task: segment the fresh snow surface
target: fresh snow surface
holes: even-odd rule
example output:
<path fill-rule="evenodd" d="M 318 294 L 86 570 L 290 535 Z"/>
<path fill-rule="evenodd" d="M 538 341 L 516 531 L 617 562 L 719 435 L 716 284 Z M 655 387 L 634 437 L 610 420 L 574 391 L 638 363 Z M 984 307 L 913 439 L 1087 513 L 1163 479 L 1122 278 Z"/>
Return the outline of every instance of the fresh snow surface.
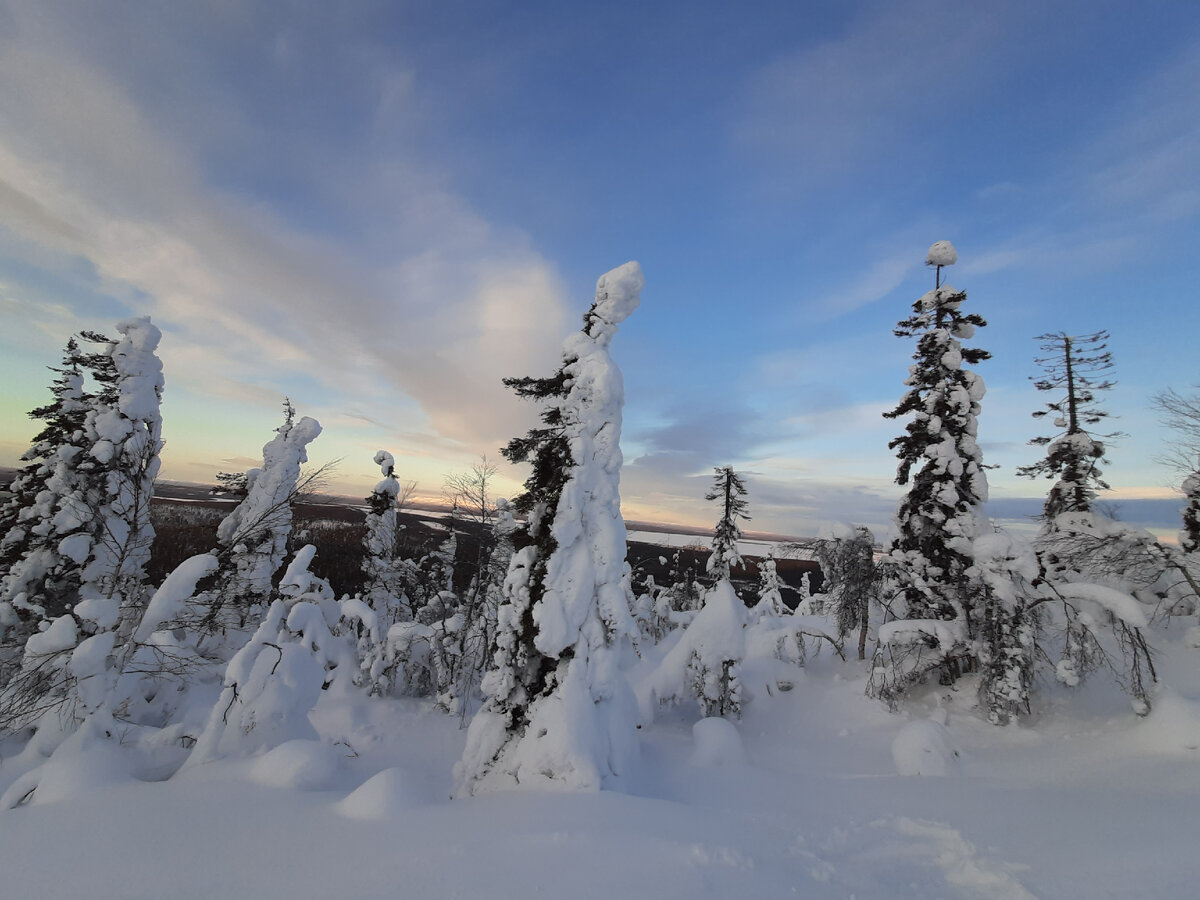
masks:
<path fill-rule="evenodd" d="M 281 898 L 336 897 L 519 900 L 542 897 L 716 900 L 720 898 L 1183 898 L 1195 896 L 1195 812 L 1200 801 L 1200 655 L 1185 639 L 1188 622 L 1150 625 L 1163 687 L 1145 719 L 1131 714 L 1126 698 L 1100 677 L 1072 691 L 1051 683 L 1040 685 L 1034 718 L 1015 726 L 995 727 L 977 717 L 970 678 L 954 689 L 932 686 L 897 715 L 863 696 L 865 665 L 824 651 L 795 672 L 790 692 L 755 691 L 739 721 L 702 719 L 693 700 L 662 711 L 639 729 L 640 760 L 622 792 L 509 791 L 451 800 L 451 768 L 466 740 L 459 721 L 424 702 L 325 691 L 310 718 L 316 738 L 287 741 L 256 757 L 216 759 L 169 776 L 182 759 L 177 733 L 139 732 L 98 714 L 66 741 L 0 745 L 0 896 L 7 900 Z M 954 762 L 943 777 L 898 774 L 899 763 L 916 754 Z M 645 647 L 628 672 L 636 689 L 659 667 L 663 646 Z M 36 786 L 26 804 L 8 809 Z"/>

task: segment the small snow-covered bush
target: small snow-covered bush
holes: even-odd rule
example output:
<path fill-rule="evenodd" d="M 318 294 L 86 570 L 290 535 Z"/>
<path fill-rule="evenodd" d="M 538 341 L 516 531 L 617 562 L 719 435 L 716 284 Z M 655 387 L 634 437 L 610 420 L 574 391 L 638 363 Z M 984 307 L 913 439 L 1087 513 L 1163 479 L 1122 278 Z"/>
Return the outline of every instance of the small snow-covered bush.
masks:
<path fill-rule="evenodd" d="M 298 551 L 280 585 L 281 597 L 273 602 L 256 632 L 231 660 L 225 674 L 223 690 L 188 761 L 189 766 L 224 756 L 246 756 L 261 752 L 293 739 L 316 739 L 316 733 L 307 715 L 337 676 L 351 673 L 354 661 L 347 640 L 332 634 L 329 621 L 336 621 L 338 610 L 327 583 L 307 571 L 316 549 L 310 545 Z"/>

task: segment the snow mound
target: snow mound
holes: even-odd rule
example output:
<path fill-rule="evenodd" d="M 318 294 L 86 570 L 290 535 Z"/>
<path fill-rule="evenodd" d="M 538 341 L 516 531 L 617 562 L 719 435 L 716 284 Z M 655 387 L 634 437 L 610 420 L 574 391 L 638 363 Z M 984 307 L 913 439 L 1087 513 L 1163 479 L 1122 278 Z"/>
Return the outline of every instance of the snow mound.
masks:
<path fill-rule="evenodd" d="M 102 788 L 134 781 L 128 757 L 114 738 L 115 724 L 108 713 L 102 711 L 93 715 L 71 736 L 58 746 L 46 762 L 16 779 L 0 799 L 0 809 L 10 809 L 24 803 L 40 805 L 71 800 L 81 794 Z"/>
<path fill-rule="evenodd" d="M 960 753 L 946 728 L 930 718 L 909 723 L 902 728 L 892 743 L 892 758 L 900 775 L 912 775 L 941 776 L 956 774 L 960 767 Z"/>
<path fill-rule="evenodd" d="M 1200 702 L 1165 688 L 1155 699 L 1151 713 L 1139 725 L 1138 732 L 1148 749 L 1165 752 L 1194 751 L 1200 748 Z"/>
<path fill-rule="evenodd" d="M 289 788 L 304 790 L 320 790 L 327 786 L 336 773 L 339 761 L 336 753 L 332 747 L 320 741 L 296 739 L 279 745 L 257 759 L 250 770 L 250 778 L 257 783 L 272 787 Z"/>
<path fill-rule="evenodd" d="M 425 798 L 413 782 L 411 776 L 402 769 L 393 767 L 384 770 L 372 777 L 334 806 L 334 811 L 346 818 L 365 821 L 386 821 L 397 817 L 398 813 L 422 804 Z"/>
<path fill-rule="evenodd" d="M 708 717 L 696 722 L 692 729 L 694 745 L 691 761 L 693 765 L 705 767 L 745 765 L 746 758 L 741 735 L 732 723 L 722 717 Z"/>
<path fill-rule="evenodd" d="M 951 242 L 942 240 L 932 244 L 927 254 L 926 264 L 932 266 L 947 266 L 956 264 L 958 258 L 956 249 Z"/>

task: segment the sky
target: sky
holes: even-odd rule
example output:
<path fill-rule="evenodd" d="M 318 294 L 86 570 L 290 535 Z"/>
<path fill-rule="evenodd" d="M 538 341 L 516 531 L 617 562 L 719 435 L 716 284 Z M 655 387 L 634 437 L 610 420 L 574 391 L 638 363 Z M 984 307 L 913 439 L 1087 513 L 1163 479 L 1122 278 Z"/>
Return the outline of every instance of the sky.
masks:
<path fill-rule="evenodd" d="M 150 315 L 164 333 L 164 479 L 200 482 L 259 461 L 285 395 L 326 429 L 309 454 L 315 462 L 341 458 L 333 488 L 363 495 L 379 476 L 370 458 L 386 448 L 425 497 L 484 455 L 501 463 L 495 489 L 511 496 L 527 473 L 499 459 L 499 448 L 533 423 L 535 410 L 502 387 L 501 377 L 550 374 L 604 271 L 636 258 L 647 276 L 640 309 L 622 325 L 611 350 L 625 377 L 623 507 L 626 518 L 707 525 L 718 515 L 703 499 L 714 466 L 731 464 L 747 477 L 753 529 L 806 536 L 838 520 L 886 529 L 901 493 L 888 443 L 904 426 L 880 416 L 900 399 L 915 341 L 891 333 L 934 278 L 922 261 L 934 240 L 953 240 L 960 260 L 946 277 L 989 322 L 972 343 L 994 354 L 976 369 L 988 385 L 979 430 L 993 496 L 1002 504 L 1043 495 L 1050 483 L 1017 478 L 1015 468 L 1037 460 L 1037 334 L 1110 330 L 1118 385 L 1102 398 L 1126 437 L 1112 444 L 1106 475 L 1126 517 L 1173 531 L 1172 471 L 1155 462 L 1169 436 L 1149 403 L 1155 391 L 1200 385 L 1195 348 L 1200 214 L 1200 5 L 1186 2 L 722 2 L 258 2 L 214 0 L 161 4 L 0 0 L 0 465 L 13 465 L 37 428 L 24 413 L 42 403 L 65 339 L 81 328 L 110 333 L 127 316 Z"/>

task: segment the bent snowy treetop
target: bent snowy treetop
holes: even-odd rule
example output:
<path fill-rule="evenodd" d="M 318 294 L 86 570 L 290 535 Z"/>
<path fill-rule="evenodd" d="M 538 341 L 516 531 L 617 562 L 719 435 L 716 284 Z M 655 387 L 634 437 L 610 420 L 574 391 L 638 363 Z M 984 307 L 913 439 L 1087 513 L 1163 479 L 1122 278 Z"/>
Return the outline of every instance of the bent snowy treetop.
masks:
<path fill-rule="evenodd" d="M 644 285 L 644 277 L 639 262 L 630 261 L 607 272 L 598 279 L 594 304 L 588 314 L 588 331 L 592 332 L 597 321 L 606 325 L 613 326 L 620 324 L 637 308 L 640 302 L 640 292 Z"/>

